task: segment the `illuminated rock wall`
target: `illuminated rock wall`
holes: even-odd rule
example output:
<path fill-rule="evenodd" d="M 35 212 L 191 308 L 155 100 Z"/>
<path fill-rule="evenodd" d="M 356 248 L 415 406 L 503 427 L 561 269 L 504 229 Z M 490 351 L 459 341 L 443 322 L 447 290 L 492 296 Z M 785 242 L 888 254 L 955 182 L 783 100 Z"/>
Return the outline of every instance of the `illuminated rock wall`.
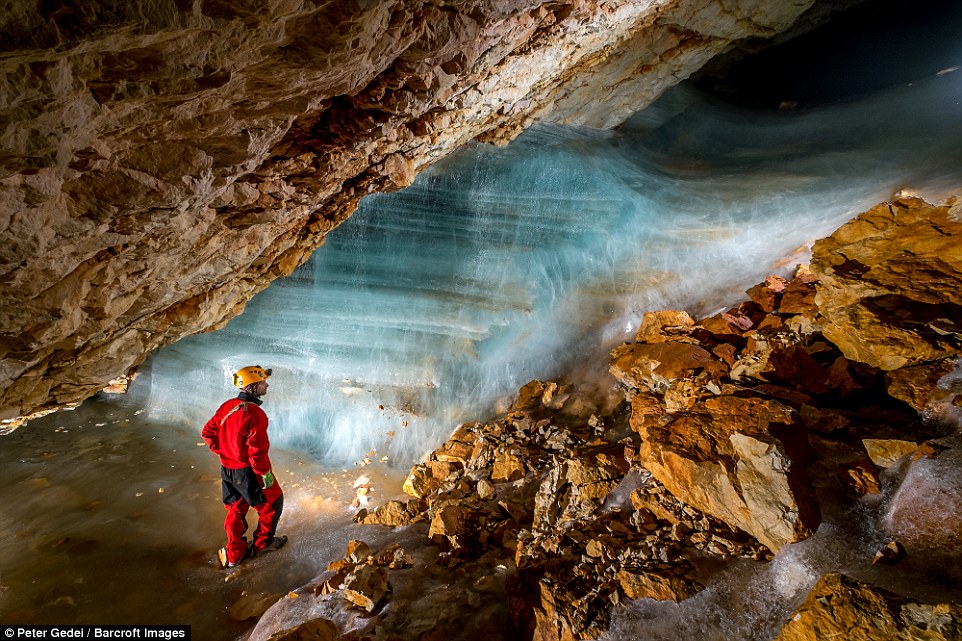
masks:
<path fill-rule="evenodd" d="M 291 273 L 357 205 L 363 194 L 405 187 L 420 170 L 470 140 L 507 141 L 536 120 L 611 127 L 739 39 L 770 37 L 788 28 L 813 3 L 754 0 L 722 4 L 704 0 L 605 2 L 479 1 L 449 4 L 409 1 L 342 3 L 142 2 L 14 3 L 3 16 L 0 68 L 0 276 L 0 418 L 8 419 L 85 398 L 142 361 L 152 351 L 184 336 L 220 327 L 275 278 Z"/>

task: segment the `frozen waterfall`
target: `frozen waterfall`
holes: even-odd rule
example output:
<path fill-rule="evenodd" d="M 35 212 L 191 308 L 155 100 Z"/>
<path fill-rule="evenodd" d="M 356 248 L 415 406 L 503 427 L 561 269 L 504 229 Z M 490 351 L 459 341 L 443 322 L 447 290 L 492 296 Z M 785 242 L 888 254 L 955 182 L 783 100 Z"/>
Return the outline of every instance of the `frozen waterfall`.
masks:
<path fill-rule="evenodd" d="M 713 312 L 771 273 L 785 273 L 804 258 L 804 246 L 827 234 L 855 214 L 905 188 L 936 201 L 962 182 L 962 71 L 934 69 L 925 78 L 843 102 L 787 112 L 746 110 L 680 85 L 616 131 L 537 126 L 503 149 L 475 144 L 433 167 L 402 192 L 370 196 L 301 270 L 264 291 L 223 331 L 188 338 L 154 355 L 139 386 L 153 417 L 186 421 L 199 428 L 220 402 L 233 395 L 228 376 L 238 367 L 255 363 L 275 368 L 267 404 L 275 444 L 308 451 L 329 466 L 349 464 L 372 452 L 405 467 L 441 443 L 460 421 L 485 417 L 497 402 L 533 378 L 549 378 L 631 336 L 642 311 L 680 307 L 696 313 Z"/>

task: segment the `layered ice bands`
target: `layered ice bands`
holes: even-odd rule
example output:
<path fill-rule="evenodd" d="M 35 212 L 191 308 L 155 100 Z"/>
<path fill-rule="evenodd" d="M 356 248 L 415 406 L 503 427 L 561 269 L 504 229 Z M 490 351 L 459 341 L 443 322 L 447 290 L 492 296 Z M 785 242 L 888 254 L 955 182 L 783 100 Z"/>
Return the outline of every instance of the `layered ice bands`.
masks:
<path fill-rule="evenodd" d="M 685 307 L 694 313 L 712 312 L 770 273 L 785 273 L 806 256 L 798 248 L 828 234 L 855 214 L 905 188 L 936 201 L 962 184 L 962 72 L 934 69 L 926 78 L 847 102 L 787 112 L 749 110 L 726 105 L 682 85 L 615 131 L 536 126 L 504 149 L 474 144 L 424 173 L 404 192 L 370 196 L 304 267 L 255 298 L 244 313 L 219 332 L 188 338 L 155 354 L 137 385 L 152 415 L 201 425 L 222 400 L 232 394 L 230 373 L 255 362 L 274 369 L 267 405 L 274 444 L 307 450 L 334 467 L 372 456 L 407 466 L 441 443 L 461 421 L 485 417 L 504 398 L 530 379 L 553 377 L 628 338 L 644 310 Z"/>

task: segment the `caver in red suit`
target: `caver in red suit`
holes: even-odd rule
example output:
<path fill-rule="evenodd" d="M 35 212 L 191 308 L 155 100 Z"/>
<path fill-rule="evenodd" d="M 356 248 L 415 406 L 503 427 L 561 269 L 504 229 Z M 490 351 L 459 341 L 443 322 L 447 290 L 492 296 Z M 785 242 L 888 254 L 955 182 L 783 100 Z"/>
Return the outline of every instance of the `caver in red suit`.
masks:
<path fill-rule="evenodd" d="M 286 537 L 276 535 L 276 528 L 283 509 L 283 493 L 273 474 L 269 455 L 268 418 L 260 406 L 268 387 L 267 378 L 271 372 L 258 366 L 241 368 L 234 376 L 234 384 L 242 390 L 237 397 L 223 403 L 203 428 L 202 435 L 209 448 L 219 457 L 221 465 L 223 500 L 227 513 L 224 525 L 228 542 L 218 553 L 222 567 L 234 567 L 250 554 L 278 549 L 287 541 Z M 250 548 L 244 535 L 248 527 L 246 516 L 251 506 L 258 513 L 258 520 Z"/>

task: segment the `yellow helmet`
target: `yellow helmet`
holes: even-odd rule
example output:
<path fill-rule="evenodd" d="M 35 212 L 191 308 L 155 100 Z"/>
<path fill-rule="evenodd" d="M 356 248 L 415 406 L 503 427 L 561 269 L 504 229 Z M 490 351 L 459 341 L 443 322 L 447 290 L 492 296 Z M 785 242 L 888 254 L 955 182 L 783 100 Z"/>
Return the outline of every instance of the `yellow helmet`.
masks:
<path fill-rule="evenodd" d="M 259 365 L 245 367 L 237 371 L 233 376 L 233 383 L 235 387 L 243 388 L 252 383 L 266 381 L 271 374 L 272 370 L 263 368 Z"/>

